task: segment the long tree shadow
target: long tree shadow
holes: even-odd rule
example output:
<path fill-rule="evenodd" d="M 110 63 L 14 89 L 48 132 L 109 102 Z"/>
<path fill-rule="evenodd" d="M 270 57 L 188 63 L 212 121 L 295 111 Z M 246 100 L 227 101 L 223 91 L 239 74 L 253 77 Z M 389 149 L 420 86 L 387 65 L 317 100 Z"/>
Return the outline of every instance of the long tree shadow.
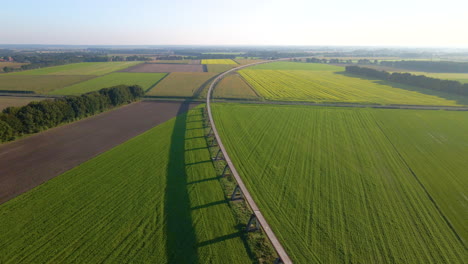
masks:
<path fill-rule="evenodd" d="M 364 80 L 368 80 L 377 84 L 389 86 L 395 88 L 402 89 L 428 95 L 435 96 L 449 100 L 455 101 L 457 104 L 464 105 L 468 105 L 468 97 L 466 96 L 452 94 L 440 91 L 417 87 L 398 83 L 394 82 L 387 81 L 374 78 L 366 77 L 358 75 L 351 74 L 346 72 L 336 72 L 334 73 L 354 78 L 359 78 Z"/>
<path fill-rule="evenodd" d="M 167 222 L 165 226 L 166 240 L 166 254 L 169 263 L 198 263 L 197 240 L 192 220 L 190 200 L 187 185 L 187 179 L 185 159 L 185 137 L 187 122 L 187 115 L 185 114 L 190 108 L 189 102 L 186 101 L 181 104 L 176 117 L 171 142 L 169 162 L 167 172 L 167 184 L 165 196 L 165 213 Z"/>

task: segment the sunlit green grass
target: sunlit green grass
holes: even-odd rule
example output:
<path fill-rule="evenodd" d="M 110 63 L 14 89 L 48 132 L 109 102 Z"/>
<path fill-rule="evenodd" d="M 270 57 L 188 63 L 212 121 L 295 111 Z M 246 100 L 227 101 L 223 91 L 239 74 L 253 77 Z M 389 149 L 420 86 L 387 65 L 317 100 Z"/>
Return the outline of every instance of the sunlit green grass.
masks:
<path fill-rule="evenodd" d="M 218 181 L 208 152 L 201 121 L 201 109 L 197 108 L 184 115 L 160 125 L 93 159 L 0 206 L 0 263 L 192 263 L 252 263 L 244 246 L 239 229 Z"/>
<path fill-rule="evenodd" d="M 226 104 L 214 104 L 214 116 L 222 139 L 236 167 L 270 224 L 290 255 L 296 263 L 463 263 L 466 258 L 466 240 L 468 236 L 466 225 L 466 210 L 468 203 L 466 199 L 468 142 L 468 114 L 464 112 L 368 109 L 364 108 L 328 108 L 305 106 L 281 106 Z"/>
<path fill-rule="evenodd" d="M 57 66 L 36 69 L 18 72 L 8 74 L 10 75 L 103 75 L 112 72 L 124 69 L 141 63 L 137 61 L 131 61 L 127 62 L 90 62 L 76 63 Z"/>

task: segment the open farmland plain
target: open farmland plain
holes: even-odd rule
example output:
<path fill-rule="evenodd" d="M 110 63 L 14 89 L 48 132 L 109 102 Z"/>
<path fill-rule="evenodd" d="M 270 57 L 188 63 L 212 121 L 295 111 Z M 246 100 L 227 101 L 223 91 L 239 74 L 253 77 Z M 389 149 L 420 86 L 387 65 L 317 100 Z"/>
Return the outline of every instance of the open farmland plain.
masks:
<path fill-rule="evenodd" d="M 124 71 L 122 72 L 147 73 L 159 73 L 180 72 L 204 72 L 204 69 L 202 65 L 192 64 L 167 64 L 147 63 L 142 63 L 144 64 L 137 65 L 121 71 Z"/>
<path fill-rule="evenodd" d="M 154 87 L 145 94 L 151 96 L 174 97 L 195 97 L 199 96 L 207 83 L 211 79 L 217 74 L 213 73 L 193 73 L 178 72 L 171 73 L 160 82 Z"/>
<path fill-rule="evenodd" d="M 242 77 L 263 97 L 268 100 L 279 101 L 305 101 L 321 103 L 343 103 L 376 104 L 426 105 L 453 106 L 463 105 L 468 102 L 468 98 L 456 98 L 442 92 L 435 93 L 424 89 L 378 80 L 366 79 L 344 74 L 341 67 L 329 65 L 307 63 L 278 62 L 259 65 L 238 71 Z"/>
<path fill-rule="evenodd" d="M 216 85 L 216 89 L 214 91 L 214 98 L 226 98 L 247 99 L 259 99 L 258 95 L 255 92 L 244 80 L 241 76 L 236 73 L 225 77 Z"/>
<path fill-rule="evenodd" d="M 252 263 L 242 240 L 242 234 L 226 201 L 212 164 L 204 136 L 200 107 L 158 126 L 95 158 L 0 206 L 0 263 L 41 263 L 45 262 L 68 263 L 74 262 L 93 263 Z M 182 113 L 186 108 L 180 107 Z"/>
<path fill-rule="evenodd" d="M 145 91 L 151 88 L 161 80 L 167 73 L 137 73 L 115 72 L 117 73 L 112 73 L 96 78 L 70 86 L 50 92 L 50 94 L 65 95 L 73 95 L 82 94 L 87 92 L 96 91 L 103 88 L 108 87 L 119 85 L 138 85 L 142 87 Z"/>
<path fill-rule="evenodd" d="M 112 72 L 124 69 L 142 63 L 137 61 L 132 61 L 128 62 L 88 62 L 68 64 L 59 66 L 48 67 L 37 69 L 18 72 L 7 74 L 10 75 L 103 75 Z"/>
<path fill-rule="evenodd" d="M 239 65 L 227 64 L 210 64 L 206 66 L 208 67 L 207 68 L 208 72 L 219 73 L 221 73 L 229 70 L 238 66 Z"/>
<path fill-rule="evenodd" d="M 46 93 L 72 85 L 81 82 L 97 77 L 92 75 L 19 75 L 5 74 L 0 76 L 0 90 L 15 91 L 32 91 L 36 93 Z"/>
<path fill-rule="evenodd" d="M 255 63 L 262 62 L 266 60 L 256 59 L 235 59 L 234 61 L 238 63 L 240 65 L 245 65 Z"/>
<path fill-rule="evenodd" d="M 230 59 L 202 59 L 201 62 L 201 64 L 232 64 L 236 65 L 238 64 L 234 61 Z"/>
<path fill-rule="evenodd" d="M 468 236 L 466 225 L 466 201 L 468 140 L 468 116 L 466 112 L 403 110 L 381 110 L 361 108 L 328 108 L 304 106 L 286 106 L 214 104 L 214 116 L 222 139 L 241 176 L 288 253 L 296 263 L 461 263 L 466 259 L 466 240 Z"/>
<path fill-rule="evenodd" d="M 180 112 L 181 102 L 164 102 L 147 101 L 132 104 L 63 126 L 58 127 L 8 143 L 0 144 L 0 204 L 24 192 L 29 190 L 46 181 L 94 157 L 99 154 L 140 134 L 151 128 L 172 118 Z M 187 109 L 196 106 L 196 104 L 190 104 Z"/>

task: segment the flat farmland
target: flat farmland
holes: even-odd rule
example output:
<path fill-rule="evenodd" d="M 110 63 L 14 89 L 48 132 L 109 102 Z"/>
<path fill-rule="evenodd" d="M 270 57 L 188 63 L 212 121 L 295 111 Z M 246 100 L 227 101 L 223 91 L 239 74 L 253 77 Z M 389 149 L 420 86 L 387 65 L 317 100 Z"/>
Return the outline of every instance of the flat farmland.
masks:
<path fill-rule="evenodd" d="M 222 79 L 216 86 L 214 90 L 214 98 L 227 98 L 248 99 L 259 99 L 258 95 L 255 92 L 244 80 L 240 75 L 236 74 L 232 74 Z"/>
<path fill-rule="evenodd" d="M 153 63 L 170 64 L 188 64 L 192 61 L 190 60 L 153 60 L 155 61 L 150 61 L 145 63 Z"/>
<path fill-rule="evenodd" d="M 13 142 L 0 144 L 0 204 L 29 190 L 44 182 L 69 170 L 105 151 L 110 149 L 144 132 L 149 129 L 174 117 L 180 112 L 181 102 L 163 102 L 145 101 L 129 105 L 69 124 L 48 130 Z M 198 104 L 190 104 L 186 109 L 196 106 Z"/>
<path fill-rule="evenodd" d="M 233 68 L 237 67 L 237 65 L 229 64 L 210 64 L 206 66 L 208 67 L 207 68 L 208 72 L 219 73 L 221 73 L 229 70 Z"/>
<path fill-rule="evenodd" d="M 266 60 L 256 59 L 235 59 L 235 60 L 239 65 L 243 65 L 255 63 L 263 62 Z"/>
<path fill-rule="evenodd" d="M 163 78 L 167 74 L 163 73 L 134 73 L 118 72 L 109 74 L 70 86 L 50 92 L 50 94 L 65 95 L 76 95 L 98 90 L 103 88 L 110 87 L 118 85 L 140 85 L 145 91 L 151 88 Z"/>
<path fill-rule="evenodd" d="M 230 59 L 202 59 L 201 62 L 201 64 L 232 64 L 236 65 L 238 64 L 234 61 Z"/>
<path fill-rule="evenodd" d="M 217 74 L 213 73 L 194 73 L 174 72 L 176 73 L 171 73 L 160 82 L 154 87 L 145 94 L 151 96 L 186 97 L 195 97 L 199 96 L 207 83 L 211 79 Z"/>
<path fill-rule="evenodd" d="M 160 125 L 100 155 L 16 198 L 0 206 L 0 263 L 43 263 L 47 262 L 64 263 L 78 262 L 85 263 L 252 263 L 242 240 L 242 233 L 224 196 L 212 164 L 205 139 L 200 107 Z M 183 113 L 187 106 L 178 109 Z M 141 119 L 152 117 L 148 114 Z"/>
<path fill-rule="evenodd" d="M 5 74 L 0 76 L 0 90 L 19 91 L 33 91 L 36 93 L 46 93 L 72 85 L 81 82 L 97 77 L 92 75 L 19 75 Z"/>
<path fill-rule="evenodd" d="M 132 61 L 130 62 L 90 62 L 76 63 L 50 67 L 24 71 L 13 73 L 8 74 L 10 75 L 103 75 L 112 72 L 124 69 L 142 63 L 137 61 Z"/>
<path fill-rule="evenodd" d="M 34 97 L 24 97 L 4 96 L 0 96 L 0 112 L 4 109 L 11 106 L 23 106 L 28 104 L 29 102 L 34 101 L 40 101 L 45 99 L 46 98 Z"/>
<path fill-rule="evenodd" d="M 204 72 L 203 66 L 202 65 L 190 64 L 163 64 L 149 63 L 145 63 L 143 64 L 137 65 L 124 70 L 122 70 L 122 72 L 149 73 L 160 73 L 181 72 Z"/>
<path fill-rule="evenodd" d="M 463 263 L 466 258 L 466 209 L 468 205 L 466 193 L 468 167 L 465 158 L 468 154 L 468 114 L 464 112 L 407 110 L 381 110 L 361 108 L 328 108 L 304 106 L 286 106 L 214 104 L 214 116 L 224 143 L 240 174 L 266 218 L 294 261 L 300 263 Z"/>
<path fill-rule="evenodd" d="M 296 70 L 319 71 L 329 71 L 336 72 L 345 71 L 344 67 L 325 64 L 313 63 L 308 63 L 288 62 L 274 62 L 252 66 L 247 69 L 266 70 Z"/>
<path fill-rule="evenodd" d="M 338 72 L 327 70 L 264 70 L 252 69 L 264 65 L 259 65 L 248 69 L 244 69 L 239 72 L 244 79 L 263 97 L 268 100 L 285 101 L 307 101 L 321 103 L 336 103 L 340 102 L 364 104 L 385 104 L 426 105 L 453 106 L 461 105 L 454 96 L 447 95 L 441 96 L 433 95 L 433 92 L 409 86 L 378 80 L 366 79 L 353 76 Z M 323 65 L 329 67 L 334 67 L 327 65 Z M 305 65 L 309 64 L 301 63 Z"/>

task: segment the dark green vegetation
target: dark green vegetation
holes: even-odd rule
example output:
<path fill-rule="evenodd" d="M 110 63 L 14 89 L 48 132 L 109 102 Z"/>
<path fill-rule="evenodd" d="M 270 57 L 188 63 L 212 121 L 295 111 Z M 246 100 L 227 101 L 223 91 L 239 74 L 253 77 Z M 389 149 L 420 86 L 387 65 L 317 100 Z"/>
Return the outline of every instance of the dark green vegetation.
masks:
<path fill-rule="evenodd" d="M 252 263 L 242 239 L 243 235 L 226 201 L 212 164 L 205 140 L 200 107 L 154 128 L 91 160 L 0 206 L 0 263 L 41 263 L 45 262 L 66 263 L 76 262 L 90 263 Z"/>
<path fill-rule="evenodd" d="M 389 67 L 399 68 L 414 71 L 433 72 L 444 73 L 468 73 L 468 62 L 439 61 L 410 61 L 412 60 L 407 61 L 403 60 L 404 61 L 381 61 L 380 65 L 384 66 Z"/>
<path fill-rule="evenodd" d="M 48 75 L 18 75 L 4 74 L 0 76 L 0 92 L 5 90 L 10 91 L 32 91 L 35 93 L 47 93 L 51 91 L 75 84 L 96 77 L 92 75 L 58 75 L 54 76 Z"/>
<path fill-rule="evenodd" d="M 97 92 L 92 92 L 79 96 L 69 96 L 52 100 L 45 100 L 37 102 L 33 102 L 21 107 L 9 107 L 3 110 L 0 116 L 0 142 L 12 140 L 17 136 L 34 133 L 66 123 L 96 114 L 111 108 L 134 101 L 140 98 L 145 93 L 140 86 L 126 86 L 122 85 L 109 88 L 102 89 Z"/>
<path fill-rule="evenodd" d="M 103 87 L 108 87 L 118 85 L 138 85 L 143 88 L 144 92 L 150 89 L 162 79 L 167 73 L 137 73 L 115 72 L 96 78 L 83 82 L 79 83 L 60 89 L 54 90 L 49 94 L 65 95 L 83 94 L 84 93 L 98 90 Z"/>
<path fill-rule="evenodd" d="M 16 106 L 16 107 L 25 105 L 32 101 L 38 101 L 43 100 L 46 98 L 34 97 L 26 97 L 20 96 L 22 97 L 16 96 L 0 96 L 0 111 L 1 111 L 6 108 L 12 106 Z"/>
<path fill-rule="evenodd" d="M 382 71 L 364 67 L 352 66 L 346 66 L 346 72 L 353 74 L 362 75 L 368 77 L 372 77 L 390 81 L 414 86 L 453 94 L 468 96 L 468 84 L 463 84 L 457 81 L 451 80 L 445 80 L 433 78 L 422 75 L 415 75 L 408 73 L 400 73 L 396 72 L 390 73 L 386 71 Z"/>
<path fill-rule="evenodd" d="M 214 104 L 214 112 L 219 131 L 232 159 L 263 213 L 290 255 L 296 263 L 461 263 L 466 259 L 466 240 L 468 236 L 465 211 L 468 205 L 466 200 L 468 141 L 468 113 L 462 112 L 404 110 L 383 110 L 359 108 L 328 108 L 301 106 L 286 106 Z"/>

